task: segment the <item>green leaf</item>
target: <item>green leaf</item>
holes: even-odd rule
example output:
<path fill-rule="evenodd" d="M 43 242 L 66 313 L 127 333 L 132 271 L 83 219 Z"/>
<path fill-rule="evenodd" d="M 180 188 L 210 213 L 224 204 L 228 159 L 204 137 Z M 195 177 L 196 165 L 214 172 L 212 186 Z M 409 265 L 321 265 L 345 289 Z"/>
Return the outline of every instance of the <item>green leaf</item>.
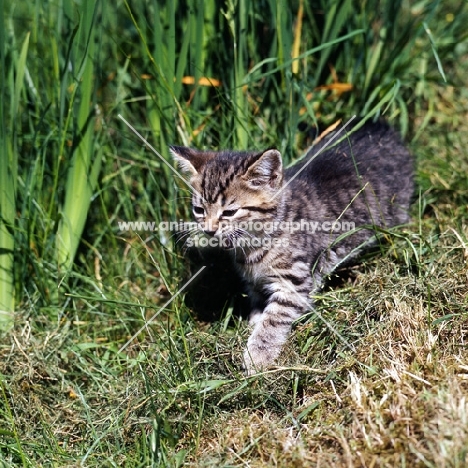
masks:
<path fill-rule="evenodd" d="M 314 402 L 305 408 L 297 417 L 297 421 L 300 422 L 305 418 L 313 411 L 317 408 L 318 408 L 321 403 L 321 400 Z"/>

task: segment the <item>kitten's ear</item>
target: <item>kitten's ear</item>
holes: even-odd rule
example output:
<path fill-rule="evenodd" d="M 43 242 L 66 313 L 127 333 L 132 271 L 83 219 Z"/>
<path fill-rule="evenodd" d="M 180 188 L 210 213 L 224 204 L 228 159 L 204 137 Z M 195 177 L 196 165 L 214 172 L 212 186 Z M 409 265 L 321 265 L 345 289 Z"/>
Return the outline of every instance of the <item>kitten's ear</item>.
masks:
<path fill-rule="evenodd" d="M 243 177 L 246 180 L 253 186 L 259 187 L 268 184 L 273 188 L 277 188 L 281 185 L 283 177 L 282 160 L 280 152 L 274 149 L 269 149 L 262 154 L 249 168 Z"/>
<path fill-rule="evenodd" d="M 198 150 L 192 148 L 175 146 L 170 146 L 170 150 L 174 159 L 178 164 L 182 172 L 187 173 L 193 176 L 198 175 L 200 172 L 202 167 L 208 160 L 212 159 L 215 155 L 214 153 L 198 151 Z"/>

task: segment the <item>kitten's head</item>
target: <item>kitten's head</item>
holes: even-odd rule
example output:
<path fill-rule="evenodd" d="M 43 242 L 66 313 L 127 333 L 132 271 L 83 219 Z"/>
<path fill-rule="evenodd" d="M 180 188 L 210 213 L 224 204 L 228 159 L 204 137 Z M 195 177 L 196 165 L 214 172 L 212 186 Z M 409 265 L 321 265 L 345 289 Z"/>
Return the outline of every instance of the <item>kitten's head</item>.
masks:
<path fill-rule="evenodd" d="M 202 225 L 205 233 L 212 236 L 217 236 L 228 242 L 225 246 L 232 247 L 233 241 L 242 236 L 255 234 L 245 226 L 251 227 L 256 222 L 265 223 L 275 221 L 279 198 L 275 196 L 283 185 L 283 175 L 281 155 L 277 150 L 271 149 L 261 152 L 237 152 L 233 151 L 211 152 L 204 152 L 189 148 L 172 146 L 171 151 L 181 170 L 190 176 L 189 180 L 192 187 L 192 206 L 196 221 Z M 257 236 L 263 230 L 255 229 Z"/>

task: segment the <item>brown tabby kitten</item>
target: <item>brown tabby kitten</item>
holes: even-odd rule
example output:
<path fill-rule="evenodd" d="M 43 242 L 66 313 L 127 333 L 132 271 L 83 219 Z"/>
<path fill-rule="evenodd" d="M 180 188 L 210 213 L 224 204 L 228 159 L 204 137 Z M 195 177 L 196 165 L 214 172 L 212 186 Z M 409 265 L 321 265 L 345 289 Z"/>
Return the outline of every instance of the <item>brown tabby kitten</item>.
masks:
<path fill-rule="evenodd" d="M 367 123 L 340 143 L 320 152 L 328 140 L 321 141 L 297 164 L 283 171 L 281 154 L 276 150 L 240 152 L 236 151 L 205 152 L 183 147 L 172 147 L 171 151 L 183 171 L 190 174 L 190 183 L 194 189 L 192 201 L 194 215 L 206 235 L 218 245 L 231 253 L 231 258 L 249 284 L 251 305 L 250 323 L 253 327 L 244 355 L 244 365 L 249 373 L 264 369 L 275 361 L 287 339 L 294 321 L 311 308 L 310 294 L 320 288 L 323 277 L 344 261 L 354 257 L 374 235 L 373 226 L 390 227 L 408 222 L 408 211 L 413 189 L 413 164 L 409 153 L 395 132 L 386 123 Z"/>

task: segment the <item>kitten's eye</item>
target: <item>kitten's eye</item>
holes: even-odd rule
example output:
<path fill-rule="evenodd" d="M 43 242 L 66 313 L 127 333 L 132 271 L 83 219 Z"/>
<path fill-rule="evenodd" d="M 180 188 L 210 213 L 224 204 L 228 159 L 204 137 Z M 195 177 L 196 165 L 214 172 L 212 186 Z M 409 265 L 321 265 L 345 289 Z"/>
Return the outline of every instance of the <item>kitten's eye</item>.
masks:
<path fill-rule="evenodd" d="M 205 211 L 203 207 L 198 206 L 194 206 L 193 208 L 193 212 L 197 215 L 204 215 Z"/>
<path fill-rule="evenodd" d="M 238 209 L 234 209 L 230 210 L 226 210 L 222 212 L 222 216 L 225 217 L 230 217 L 234 216 Z"/>
<path fill-rule="evenodd" d="M 254 179 L 250 181 L 250 184 L 253 186 L 258 187 L 262 185 L 264 185 L 264 181 L 261 179 Z"/>

